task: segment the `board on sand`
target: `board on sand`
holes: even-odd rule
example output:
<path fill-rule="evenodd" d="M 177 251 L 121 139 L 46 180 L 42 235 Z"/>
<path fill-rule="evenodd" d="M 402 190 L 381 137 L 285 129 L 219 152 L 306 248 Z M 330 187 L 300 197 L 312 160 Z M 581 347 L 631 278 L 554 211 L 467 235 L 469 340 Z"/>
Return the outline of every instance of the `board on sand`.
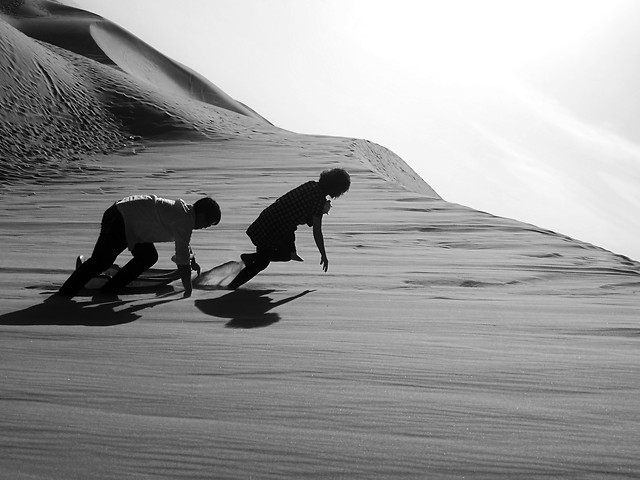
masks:
<path fill-rule="evenodd" d="M 210 290 L 225 289 L 244 267 L 244 263 L 240 261 L 230 261 L 217 266 L 206 272 L 202 272 L 198 277 L 193 280 L 193 287 L 199 289 Z"/>
<path fill-rule="evenodd" d="M 151 268 L 142 273 L 138 278 L 129 283 L 126 287 L 127 290 L 140 290 L 151 289 L 167 285 L 172 282 L 180 278 L 180 276 L 177 269 L 161 269 Z M 118 272 L 121 268 L 116 264 L 114 264 L 103 272 L 95 276 L 83 287 L 87 290 L 98 290 Z M 76 260 L 76 269 L 82 264 L 84 260 L 82 256 L 78 256 Z"/>

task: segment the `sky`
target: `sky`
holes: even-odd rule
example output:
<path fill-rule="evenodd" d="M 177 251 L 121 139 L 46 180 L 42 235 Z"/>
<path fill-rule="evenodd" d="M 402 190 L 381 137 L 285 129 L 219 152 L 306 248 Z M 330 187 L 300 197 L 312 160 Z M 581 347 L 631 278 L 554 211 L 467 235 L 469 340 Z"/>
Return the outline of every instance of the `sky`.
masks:
<path fill-rule="evenodd" d="M 387 147 L 399 155 L 446 200 L 498 215 L 538 225 L 640 260 L 640 138 L 636 122 L 640 99 L 640 61 L 640 3 L 631 0 L 120 0 L 75 0 L 68 2 L 114 21 L 169 57 L 193 69 L 279 127 L 296 132 L 364 138 Z"/>

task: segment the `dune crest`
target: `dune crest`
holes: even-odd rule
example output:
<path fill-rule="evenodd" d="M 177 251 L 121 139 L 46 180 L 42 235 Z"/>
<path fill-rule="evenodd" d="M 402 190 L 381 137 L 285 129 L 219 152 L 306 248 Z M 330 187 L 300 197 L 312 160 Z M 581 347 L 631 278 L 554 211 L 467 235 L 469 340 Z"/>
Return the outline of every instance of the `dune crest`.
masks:
<path fill-rule="evenodd" d="M 395 183 L 410 191 L 422 194 L 431 198 L 441 198 L 432 187 L 425 182 L 417 173 L 398 156 L 387 148 L 370 141 L 355 139 L 352 147 L 354 155 L 366 164 L 368 164 L 372 170 L 378 172 L 382 177 Z"/>
<path fill-rule="evenodd" d="M 89 30 L 96 43 L 109 58 L 119 67 L 127 73 L 149 83 L 157 88 L 184 95 L 190 98 L 208 103 L 215 106 L 257 119 L 265 120 L 250 109 L 238 102 L 200 75 L 187 67 L 173 61 L 125 30 L 110 21 L 103 20 L 89 25 Z"/>

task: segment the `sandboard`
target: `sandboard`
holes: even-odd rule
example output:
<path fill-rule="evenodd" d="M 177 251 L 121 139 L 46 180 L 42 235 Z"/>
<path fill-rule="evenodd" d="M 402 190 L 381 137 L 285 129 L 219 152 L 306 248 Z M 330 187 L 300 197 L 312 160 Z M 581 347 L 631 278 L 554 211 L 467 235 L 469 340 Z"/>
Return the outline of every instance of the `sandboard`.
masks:
<path fill-rule="evenodd" d="M 128 290 L 147 290 L 165 286 L 181 277 L 177 269 L 164 269 L 150 268 L 144 272 L 136 279 L 129 283 L 125 288 Z M 98 290 L 120 270 L 120 266 L 114 264 L 103 272 L 89 280 L 84 288 L 87 290 Z M 84 262 L 83 256 L 78 256 L 76 260 L 76 269 Z"/>
<path fill-rule="evenodd" d="M 244 263 L 240 261 L 230 261 L 217 266 L 206 272 L 203 272 L 196 278 L 192 282 L 194 288 L 209 290 L 225 289 L 244 267 Z"/>

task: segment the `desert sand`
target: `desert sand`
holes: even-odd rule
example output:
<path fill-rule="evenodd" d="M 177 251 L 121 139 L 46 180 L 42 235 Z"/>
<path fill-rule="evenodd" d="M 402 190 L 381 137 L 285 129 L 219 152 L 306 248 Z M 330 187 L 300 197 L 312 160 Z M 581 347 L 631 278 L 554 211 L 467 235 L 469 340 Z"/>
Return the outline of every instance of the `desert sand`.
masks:
<path fill-rule="evenodd" d="M 640 478 L 640 299 L 640 263 L 558 233 L 447 202 L 391 151 L 365 140 L 304 135 L 283 131 L 202 78 L 195 93 L 181 66 L 143 46 L 108 21 L 51 2 L 1 2 L 0 231 L 0 479 L 238 478 Z M 205 193 L 220 202 L 223 218 L 218 226 L 194 233 L 192 246 L 204 271 L 234 259 L 252 247 L 244 231 L 265 206 L 286 191 L 336 165 L 346 168 L 352 176 L 352 189 L 337 201 L 323 225 L 331 268 L 323 274 L 309 228 L 298 229 L 298 246 L 305 263 L 274 264 L 238 291 L 200 288 L 184 300 L 180 281 L 153 292 L 129 292 L 110 302 L 95 302 L 89 293 L 61 302 L 52 295 L 72 271 L 77 254 L 89 255 L 98 233 L 101 214 L 113 201 L 136 192 L 194 201 Z M 140 73 L 134 67 L 145 62 L 118 64 L 131 47 L 153 59 Z M 159 244 L 159 267 L 170 268 L 171 244 Z M 46 33 L 46 38 L 34 39 L 34 31 Z"/>

